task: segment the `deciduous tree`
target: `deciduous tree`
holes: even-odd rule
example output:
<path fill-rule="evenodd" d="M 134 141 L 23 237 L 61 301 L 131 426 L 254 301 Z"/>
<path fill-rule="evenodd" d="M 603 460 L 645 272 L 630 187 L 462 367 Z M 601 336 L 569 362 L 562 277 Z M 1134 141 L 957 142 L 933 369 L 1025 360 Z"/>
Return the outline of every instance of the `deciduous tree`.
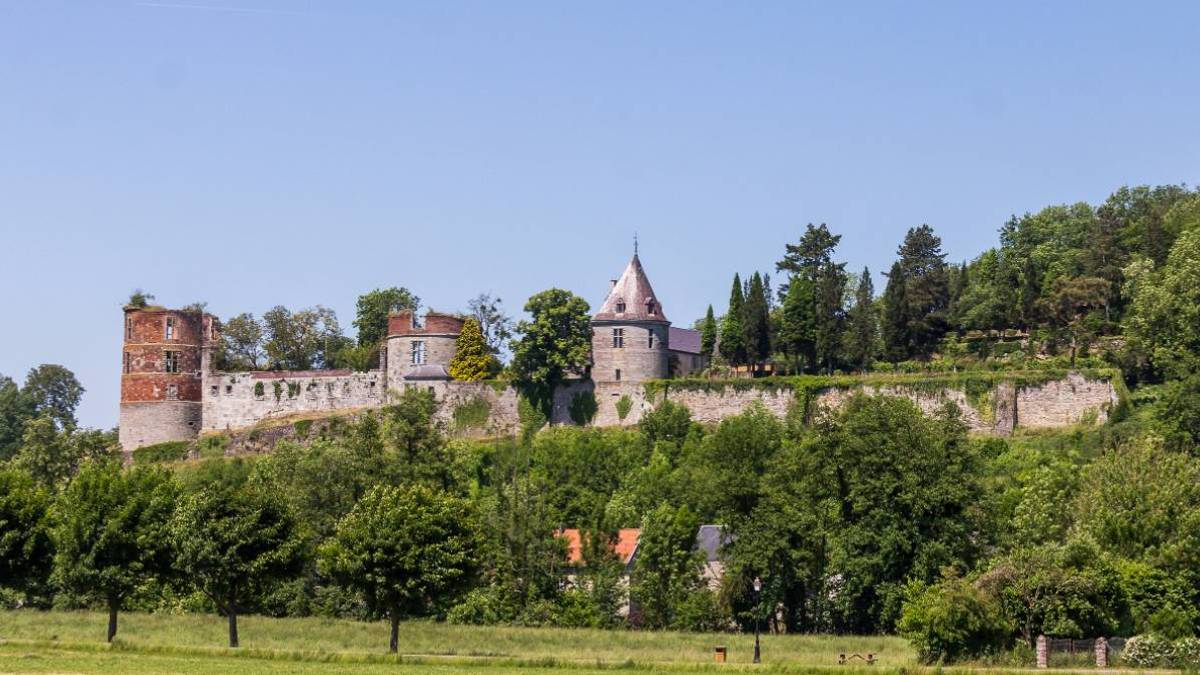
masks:
<path fill-rule="evenodd" d="M 588 303 L 570 292 L 559 289 L 549 289 L 531 297 L 523 309 L 530 314 L 529 320 L 520 322 L 517 327 L 518 338 L 512 343 L 513 358 L 511 365 L 516 384 L 535 405 L 548 413 L 554 391 L 570 371 L 582 371 L 588 362 L 591 352 L 591 328 Z"/>

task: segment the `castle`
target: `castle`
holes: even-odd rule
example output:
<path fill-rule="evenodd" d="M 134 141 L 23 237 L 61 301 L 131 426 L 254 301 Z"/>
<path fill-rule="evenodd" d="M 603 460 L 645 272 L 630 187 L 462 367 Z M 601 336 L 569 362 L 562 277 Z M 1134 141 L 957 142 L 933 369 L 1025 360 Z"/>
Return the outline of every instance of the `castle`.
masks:
<path fill-rule="evenodd" d="M 378 370 L 359 372 L 344 370 L 223 372 L 216 370 L 213 356 L 219 340 L 219 321 L 212 315 L 197 311 L 132 306 L 124 308 L 125 319 L 118 437 L 125 451 L 156 443 L 194 439 L 203 431 L 225 431 L 248 427 L 264 420 L 317 411 L 333 411 L 384 405 L 390 392 L 413 387 L 428 388 L 440 402 L 463 401 L 473 397 L 488 397 L 493 408 L 508 410 L 515 416 L 516 392 L 496 392 L 485 385 L 454 381 L 447 372 L 465 319 L 459 316 L 430 311 L 422 318 L 410 310 L 390 314 Z M 607 295 L 592 319 L 592 357 L 587 378 L 568 383 L 557 397 L 555 421 L 563 421 L 572 397 L 585 389 L 614 400 L 639 388 L 644 381 L 689 375 L 708 367 L 708 355 L 701 353 L 699 331 L 671 327 L 636 252 L 619 278 L 612 281 Z"/>

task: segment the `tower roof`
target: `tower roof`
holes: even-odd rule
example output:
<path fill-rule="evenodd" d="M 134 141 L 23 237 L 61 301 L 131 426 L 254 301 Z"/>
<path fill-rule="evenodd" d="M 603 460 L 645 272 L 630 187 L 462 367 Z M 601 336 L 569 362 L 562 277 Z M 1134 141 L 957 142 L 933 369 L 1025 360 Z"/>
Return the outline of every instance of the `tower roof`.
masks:
<path fill-rule="evenodd" d="M 592 318 L 599 320 L 657 321 L 664 322 L 668 321 L 645 273 L 636 252 L 619 279 L 615 282 L 600 309 Z"/>

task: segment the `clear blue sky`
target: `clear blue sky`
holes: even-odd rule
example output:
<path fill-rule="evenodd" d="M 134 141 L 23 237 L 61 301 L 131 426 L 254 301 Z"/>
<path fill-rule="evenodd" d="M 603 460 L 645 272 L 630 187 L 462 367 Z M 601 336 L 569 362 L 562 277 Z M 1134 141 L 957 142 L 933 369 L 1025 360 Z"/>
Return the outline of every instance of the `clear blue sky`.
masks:
<path fill-rule="evenodd" d="M 839 254 L 855 270 L 869 264 L 878 285 L 906 228 L 927 222 L 940 234 L 952 259 L 970 258 L 993 242 L 1006 217 L 1053 203 L 1101 200 L 1119 184 L 1197 182 L 1200 171 L 1200 4 L 1109 2 L 605 2 L 356 2 L 349 0 L 0 0 L 0 371 L 20 379 L 33 364 L 57 361 L 76 372 L 88 390 L 79 417 L 87 425 L 112 426 L 117 414 L 122 301 L 141 286 L 172 307 L 203 299 L 217 315 L 320 304 L 335 308 L 348 332 L 357 294 L 375 287 L 404 284 L 435 309 L 456 310 L 480 290 L 498 293 L 515 314 L 529 294 L 553 285 L 573 290 L 596 305 L 629 258 L 633 233 L 641 235 L 643 261 L 670 318 L 687 325 L 711 303 L 722 309 L 733 271 L 769 270 L 806 222 L 825 222 L 844 236 Z"/>

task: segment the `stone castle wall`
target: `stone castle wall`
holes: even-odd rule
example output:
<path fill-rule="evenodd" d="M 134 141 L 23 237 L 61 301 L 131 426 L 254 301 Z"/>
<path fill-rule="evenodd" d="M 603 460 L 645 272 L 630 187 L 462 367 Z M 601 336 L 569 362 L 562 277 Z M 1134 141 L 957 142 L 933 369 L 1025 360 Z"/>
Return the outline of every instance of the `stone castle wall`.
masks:
<path fill-rule="evenodd" d="M 253 425 L 261 421 L 301 414 L 381 405 L 385 395 L 382 371 L 355 372 L 349 371 L 309 371 L 305 372 L 260 372 L 214 373 L 205 377 L 202 402 L 204 431 L 236 429 Z"/>

